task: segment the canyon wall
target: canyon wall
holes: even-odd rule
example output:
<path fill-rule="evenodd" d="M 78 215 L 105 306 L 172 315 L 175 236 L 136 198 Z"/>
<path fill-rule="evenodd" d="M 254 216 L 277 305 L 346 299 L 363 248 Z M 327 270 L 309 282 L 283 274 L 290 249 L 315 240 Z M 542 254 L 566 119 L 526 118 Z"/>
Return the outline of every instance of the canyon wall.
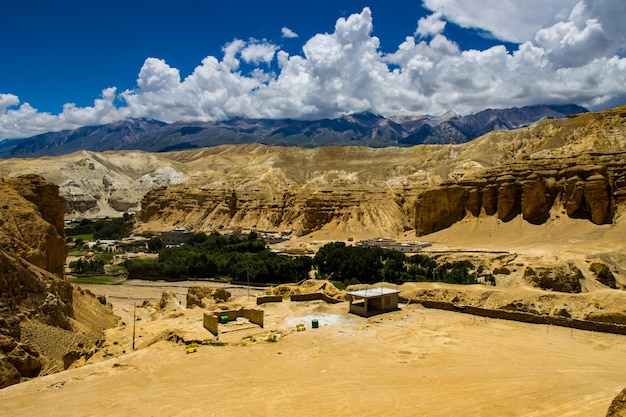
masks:
<path fill-rule="evenodd" d="M 204 171 L 182 184 L 147 192 L 141 203 L 140 219 L 143 229 L 157 231 L 177 226 L 197 231 L 239 228 L 280 231 L 290 230 L 300 235 L 318 231 L 334 231 L 346 238 L 356 234 L 365 237 L 397 237 L 412 229 L 419 237 L 444 229 L 467 217 L 494 216 L 505 223 L 519 216 L 529 223 L 542 224 L 552 217 L 563 216 L 587 220 L 598 225 L 612 223 L 620 212 L 626 191 L 626 106 L 602 112 L 584 114 L 562 120 L 546 119 L 529 128 L 491 133 L 460 146 L 420 146 L 408 149 L 389 148 L 381 149 L 346 147 L 331 147 L 309 150 L 255 146 L 178 153 L 171 156 Z"/>
<path fill-rule="evenodd" d="M 597 225 L 610 224 L 626 200 L 626 153 L 596 155 L 590 154 L 574 157 L 555 159 L 545 158 L 505 165 L 487 170 L 471 179 L 441 184 L 438 188 L 421 193 L 417 201 L 415 227 L 417 235 L 424 235 L 444 229 L 467 216 L 476 217 L 483 215 L 494 216 L 505 222 L 519 216 L 533 224 L 542 224 L 551 217 L 566 216 L 579 219 L 586 219 Z"/>
<path fill-rule="evenodd" d="M 582 114 L 564 119 L 546 119 L 530 127 L 511 131 L 495 131 L 462 145 L 442 145 L 376 148 L 349 146 L 329 146 L 310 149 L 258 145 L 231 145 L 156 154 L 135 151 L 98 153 L 85 151 L 53 158 L 23 160 L 13 159 L 0 161 L 0 175 L 11 176 L 33 171 L 60 187 L 60 193 L 68 200 L 66 217 L 118 216 L 127 211 L 139 213 L 139 230 L 157 232 L 179 226 L 196 231 L 248 228 L 271 231 L 290 231 L 302 235 L 318 231 L 335 233 L 336 239 L 359 235 L 365 237 L 397 237 L 413 229 L 418 236 L 440 230 L 467 216 L 494 216 L 505 222 L 519 216 L 534 224 L 540 224 L 551 217 L 562 216 L 587 219 L 595 224 L 611 224 L 619 214 L 624 191 L 623 165 L 626 148 L 626 105 L 601 112 Z"/>
<path fill-rule="evenodd" d="M 73 315 L 72 304 L 72 288 L 64 276 L 64 265 L 67 253 L 63 225 L 65 210 L 65 199 L 59 196 L 57 186 L 46 182 L 40 177 L 32 175 L 23 177 L 3 179 L 0 183 L 0 387 L 19 382 L 22 377 L 30 377 L 38 375 L 44 364 L 39 352 L 29 344 L 22 342 L 22 323 L 27 320 L 35 319 L 47 324 L 67 329 L 71 327 L 69 319 Z"/>
<path fill-rule="evenodd" d="M 95 298 L 73 288 L 63 274 L 67 253 L 64 231 L 64 217 L 66 210 L 66 200 L 59 195 L 59 187 L 35 175 L 0 179 L 0 388 L 20 382 L 24 379 L 63 369 L 64 365 L 64 355 L 72 351 L 80 357 L 80 349 L 89 349 L 102 335 L 102 322 L 106 322 L 105 327 L 114 324 L 116 320 L 110 311 Z M 89 322 L 101 322 L 90 327 Z"/>
<path fill-rule="evenodd" d="M 413 228 L 410 219 L 414 217 L 414 205 L 407 203 L 407 199 L 416 198 L 416 192 L 407 191 L 408 196 L 401 194 L 401 190 L 352 188 L 342 189 L 303 190 L 294 192 L 285 190 L 277 195 L 259 190 L 253 191 L 225 189 L 210 190 L 190 187 L 176 189 L 164 188 L 148 192 L 142 201 L 142 209 L 138 216 L 139 220 L 150 228 L 163 230 L 179 225 L 190 230 L 210 232 L 214 230 L 251 229 L 286 232 L 303 235 L 326 228 L 341 228 L 347 232 L 363 233 L 364 229 L 374 237 L 386 234 L 397 235 Z"/>
<path fill-rule="evenodd" d="M 277 192 L 267 187 L 253 190 L 225 188 L 221 189 L 187 186 L 162 188 L 148 192 L 142 201 L 139 220 L 154 229 L 166 229 L 181 225 L 189 230 L 204 231 L 239 228 L 253 228 L 269 231 L 294 231 L 298 236 L 325 229 L 343 229 L 349 237 L 351 232 L 373 237 L 398 236 L 409 230 L 414 230 L 417 236 L 426 235 L 446 228 L 467 217 L 494 216 L 505 223 L 519 216 L 529 223 L 542 224 L 552 217 L 565 216 L 577 219 L 586 219 L 596 225 L 611 224 L 626 201 L 626 153 L 588 154 L 563 158 L 541 158 L 509 163 L 483 170 L 455 181 L 442 182 L 433 187 L 421 185 L 402 186 L 381 184 L 375 186 L 362 184 L 313 189 L 308 187 Z"/>

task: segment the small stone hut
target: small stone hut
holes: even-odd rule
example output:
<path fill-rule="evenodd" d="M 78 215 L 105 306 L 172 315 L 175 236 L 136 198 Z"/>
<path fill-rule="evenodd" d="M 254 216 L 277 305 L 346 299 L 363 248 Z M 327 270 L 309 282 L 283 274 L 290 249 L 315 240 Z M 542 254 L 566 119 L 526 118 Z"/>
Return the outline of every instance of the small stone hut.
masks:
<path fill-rule="evenodd" d="M 381 287 L 349 292 L 347 293 L 349 302 L 349 312 L 360 316 L 367 317 L 386 312 L 398 310 L 399 296 L 400 291 L 380 286 Z"/>

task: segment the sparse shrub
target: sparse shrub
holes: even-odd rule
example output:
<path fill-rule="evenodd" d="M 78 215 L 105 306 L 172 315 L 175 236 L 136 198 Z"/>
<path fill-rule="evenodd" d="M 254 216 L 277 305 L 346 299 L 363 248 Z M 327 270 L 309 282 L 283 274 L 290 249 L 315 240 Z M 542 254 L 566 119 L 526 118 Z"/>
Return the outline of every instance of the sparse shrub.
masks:
<path fill-rule="evenodd" d="M 485 284 L 492 284 L 490 285 L 496 286 L 496 279 L 494 275 L 490 274 L 485 276 L 484 275 L 484 280 Z"/>

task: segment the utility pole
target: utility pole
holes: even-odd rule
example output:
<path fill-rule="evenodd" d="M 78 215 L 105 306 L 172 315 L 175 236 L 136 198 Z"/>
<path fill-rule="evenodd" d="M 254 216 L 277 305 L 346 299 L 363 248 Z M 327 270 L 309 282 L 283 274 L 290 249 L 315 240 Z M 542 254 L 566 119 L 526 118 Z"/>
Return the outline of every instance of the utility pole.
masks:
<path fill-rule="evenodd" d="M 135 348 L 135 335 L 136 317 L 136 302 L 133 302 L 133 319 L 132 338 L 132 349 L 134 352 Z"/>

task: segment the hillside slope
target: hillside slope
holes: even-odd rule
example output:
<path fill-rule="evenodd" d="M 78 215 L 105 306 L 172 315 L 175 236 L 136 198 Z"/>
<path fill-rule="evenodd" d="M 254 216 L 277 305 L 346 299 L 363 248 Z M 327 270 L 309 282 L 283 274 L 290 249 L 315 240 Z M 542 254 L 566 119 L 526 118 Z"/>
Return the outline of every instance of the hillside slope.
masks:
<path fill-rule="evenodd" d="M 101 337 L 104 329 L 115 324 L 117 320 L 112 314 L 111 309 L 103 305 L 93 296 L 72 288 L 64 275 L 64 267 L 67 251 L 63 227 L 64 223 L 65 201 L 58 193 L 58 188 L 39 177 L 33 175 L 24 177 L 3 179 L 0 183 L 0 388 L 17 383 L 24 379 L 62 370 L 71 363 L 71 359 L 87 354 Z"/>

